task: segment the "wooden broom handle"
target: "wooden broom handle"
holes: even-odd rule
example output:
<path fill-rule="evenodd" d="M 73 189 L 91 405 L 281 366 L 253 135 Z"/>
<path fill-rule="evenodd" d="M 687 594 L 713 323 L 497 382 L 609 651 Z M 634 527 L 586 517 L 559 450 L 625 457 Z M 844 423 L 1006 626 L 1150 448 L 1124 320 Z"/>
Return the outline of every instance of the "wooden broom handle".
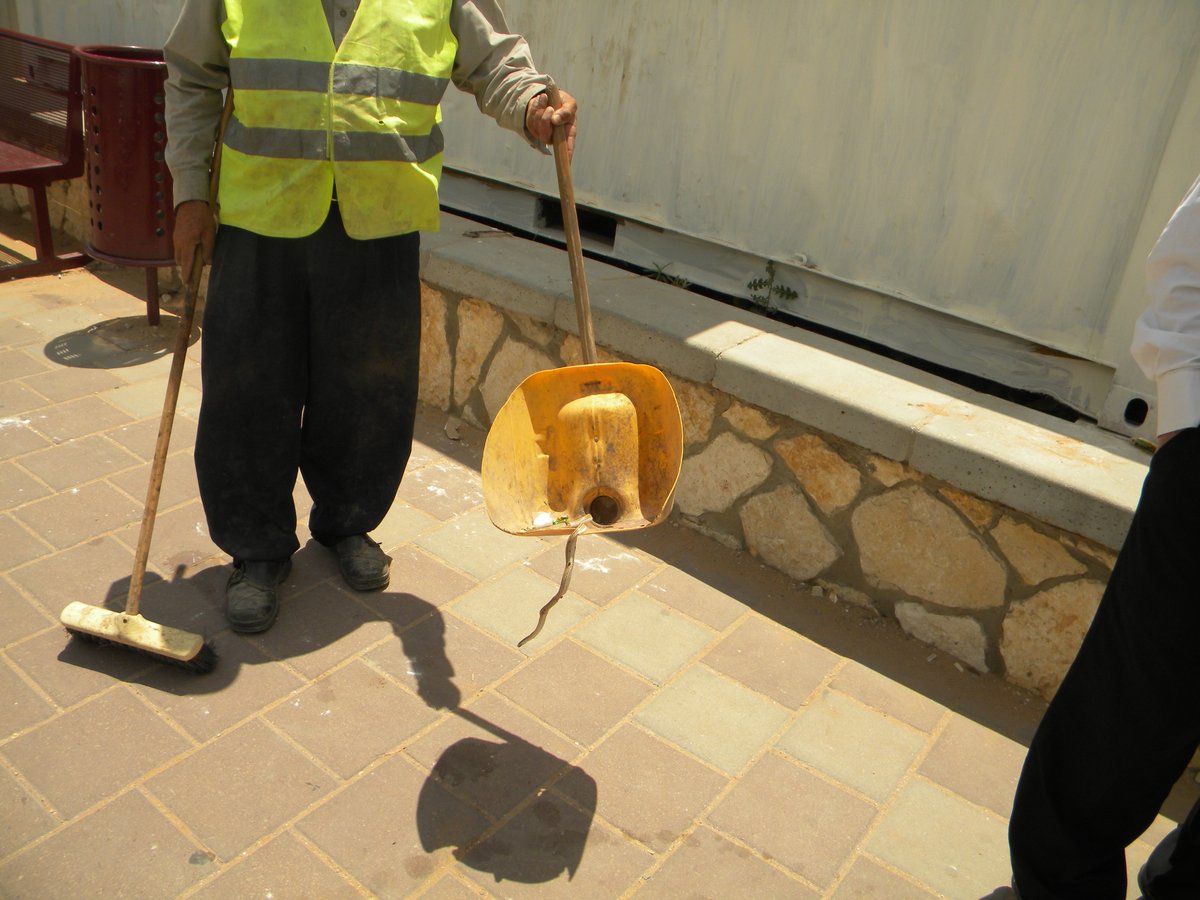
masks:
<path fill-rule="evenodd" d="M 584 272 L 582 247 L 571 172 L 571 164 L 566 146 L 567 128 L 558 124 L 553 130 L 552 144 L 558 181 L 571 278 L 579 326 L 579 333 L 585 364 L 591 364 L 597 361 L 588 290 Z M 556 85 L 552 83 L 548 87 L 548 97 L 551 107 L 556 108 L 562 105 L 561 96 Z"/>
<path fill-rule="evenodd" d="M 154 525 L 157 513 L 174 419 L 204 265 L 202 244 L 197 243 L 193 253 L 191 272 L 178 327 L 153 459 L 148 489 L 125 609 L 125 615 L 138 615 Z M 232 89 L 228 89 L 219 123 L 213 151 L 210 178 L 209 209 L 215 215 L 223 135 L 232 111 Z"/>

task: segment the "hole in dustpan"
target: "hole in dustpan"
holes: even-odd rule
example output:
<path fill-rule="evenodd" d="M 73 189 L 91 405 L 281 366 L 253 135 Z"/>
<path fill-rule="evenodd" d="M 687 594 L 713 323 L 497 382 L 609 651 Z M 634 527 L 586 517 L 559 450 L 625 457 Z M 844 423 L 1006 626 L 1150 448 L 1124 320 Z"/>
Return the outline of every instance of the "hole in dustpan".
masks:
<path fill-rule="evenodd" d="M 593 499 L 589 505 L 588 512 L 595 523 L 602 526 L 607 526 L 615 523 L 620 518 L 621 508 L 619 502 L 611 496 L 600 494 Z"/>

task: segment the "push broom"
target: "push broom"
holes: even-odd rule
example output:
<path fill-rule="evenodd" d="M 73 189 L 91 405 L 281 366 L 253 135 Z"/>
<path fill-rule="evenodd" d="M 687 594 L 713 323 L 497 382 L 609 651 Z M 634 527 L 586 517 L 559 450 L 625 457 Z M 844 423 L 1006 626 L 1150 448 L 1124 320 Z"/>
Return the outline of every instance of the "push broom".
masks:
<path fill-rule="evenodd" d="M 123 610 L 112 610 L 76 601 L 69 604 L 61 613 L 60 620 L 72 637 L 88 642 L 129 648 L 160 661 L 199 673 L 211 671 L 218 659 L 212 647 L 202 636 L 157 623 L 142 616 L 139 609 L 151 541 L 162 485 L 167 454 L 204 264 L 202 249 L 198 242 L 194 252 L 191 272 L 176 337 L 140 531 L 126 603 Z M 223 134 L 232 109 L 232 90 L 228 90 L 219 125 L 212 157 L 209 198 L 210 210 L 215 210 Z"/>

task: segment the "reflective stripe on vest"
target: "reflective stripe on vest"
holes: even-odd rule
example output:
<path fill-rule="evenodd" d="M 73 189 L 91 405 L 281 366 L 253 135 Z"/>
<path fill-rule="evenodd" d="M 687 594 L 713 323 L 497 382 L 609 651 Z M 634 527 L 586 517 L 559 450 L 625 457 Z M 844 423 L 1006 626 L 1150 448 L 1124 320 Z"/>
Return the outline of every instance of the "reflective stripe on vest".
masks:
<path fill-rule="evenodd" d="M 450 0 L 362 0 L 342 46 L 335 50 L 320 0 L 225 0 L 227 17 L 223 30 L 230 47 L 230 78 L 234 91 L 234 116 L 227 127 L 220 189 L 221 221 L 269 236 L 298 237 L 314 232 L 327 216 L 335 180 L 341 217 L 347 233 L 356 238 L 372 238 L 418 230 L 437 230 L 439 220 L 437 193 L 443 145 L 438 104 L 449 82 L 457 45 L 449 26 Z"/>

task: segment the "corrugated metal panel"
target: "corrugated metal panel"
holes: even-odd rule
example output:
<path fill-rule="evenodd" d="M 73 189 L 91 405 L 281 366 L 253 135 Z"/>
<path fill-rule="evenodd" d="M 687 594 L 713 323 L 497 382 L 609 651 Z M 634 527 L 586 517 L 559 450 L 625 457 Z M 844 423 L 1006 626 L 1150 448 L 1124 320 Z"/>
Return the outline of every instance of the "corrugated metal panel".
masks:
<path fill-rule="evenodd" d="M 1121 361 L 1132 320 L 1112 321 L 1113 306 L 1182 100 L 1195 74 L 1200 34 L 1200 4 L 1162 0 L 888 0 L 725 3 L 618 0 L 600 5 L 507 0 L 510 23 L 529 37 L 540 63 L 580 99 L 583 115 L 574 174 L 579 201 L 663 229 L 782 261 L 809 265 L 861 286 L 1111 368 Z M 448 163 L 458 169 L 548 193 L 555 191 L 550 167 L 475 115 L 469 98 L 448 101 Z"/>

